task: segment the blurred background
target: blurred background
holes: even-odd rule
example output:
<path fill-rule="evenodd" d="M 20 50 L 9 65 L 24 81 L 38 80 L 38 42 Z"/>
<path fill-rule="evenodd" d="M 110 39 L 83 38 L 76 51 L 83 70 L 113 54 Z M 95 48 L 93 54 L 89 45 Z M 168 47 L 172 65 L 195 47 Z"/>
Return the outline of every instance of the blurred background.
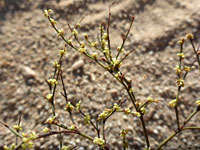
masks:
<path fill-rule="evenodd" d="M 84 16 L 79 34 L 81 40 L 83 40 L 82 33 L 88 33 L 90 41 L 96 41 L 99 34 L 99 25 L 103 22 L 107 23 L 109 6 L 114 0 L 0 0 L 0 121 L 8 124 L 11 126 L 17 124 L 20 114 L 22 118 L 23 133 L 32 130 L 40 134 L 45 126 L 44 122 L 51 114 L 51 106 L 45 101 L 44 97 L 48 92 L 48 87 L 45 80 L 51 78 L 53 74 L 53 62 L 58 59 L 59 55 L 58 51 L 64 47 L 64 43 L 57 35 L 43 14 L 43 9 L 52 9 L 53 13 L 52 17 L 57 21 L 57 28 L 64 28 L 67 37 L 71 34 L 67 24 L 68 23 L 73 27 Z M 125 34 L 129 27 L 132 16 L 135 16 L 135 20 L 124 49 L 128 51 L 134 49 L 134 51 L 122 65 L 122 70 L 129 79 L 132 79 L 135 93 L 138 100 L 142 102 L 149 96 L 159 100 L 161 103 L 149 105 L 148 112 L 145 118 L 152 148 L 156 146 L 176 129 L 175 116 L 174 110 L 168 107 L 169 101 L 175 98 L 177 88 L 175 84 L 176 76 L 174 68 L 178 63 L 178 59 L 177 54 L 179 50 L 177 42 L 181 37 L 185 37 L 186 33 L 193 33 L 195 37 L 195 42 L 196 48 L 200 42 L 200 0 L 115 0 L 115 4 L 111 8 L 111 46 L 113 54 L 116 54 L 116 48 L 121 45 L 122 41 L 121 37 Z M 63 61 L 63 74 L 69 100 L 72 102 L 82 101 L 83 109 L 85 113 L 91 114 L 92 118 L 96 118 L 103 109 L 111 106 L 118 100 L 127 95 L 122 86 L 113 79 L 111 75 L 107 73 L 99 66 L 87 58 L 70 49 Z M 116 113 L 108 121 L 106 125 L 106 133 L 108 142 L 113 150 L 118 150 L 123 143 L 120 134 L 120 129 L 128 129 L 129 150 L 139 150 L 144 148 L 145 142 L 138 118 Z M 200 85 L 200 77 L 197 69 L 190 73 L 180 96 L 180 120 L 182 121 L 194 110 L 195 102 L 199 97 Z M 195 150 L 200 149 L 200 133 L 197 129 L 193 131 L 185 131 L 170 141 L 164 149 L 169 150 L 182 149 Z M 58 86 L 55 102 L 56 112 L 62 122 L 67 125 L 71 124 L 68 113 L 64 111 L 65 103 L 64 98 L 59 94 L 62 90 L 62 86 Z M 77 145 L 77 150 L 96 149 L 89 141 L 74 135 L 65 135 L 63 141 L 65 145 L 73 146 Z M 56 135 L 36 142 L 36 149 L 58 149 L 59 142 Z M 0 126 L 0 146 L 5 145 L 9 145 L 15 142 L 15 136 L 2 126 Z M 75 118 L 78 128 L 94 138 L 96 136 L 94 131 L 89 125 L 84 125 L 83 120 L 79 114 L 74 112 Z M 195 58 L 191 45 L 187 41 L 184 47 L 184 52 L 186 57 L 185 64 L 190 64 Z M 189 124 L 191 126 L 200 126 L 200 117 L 198 113 Z M 133 107 L 127 100 L 123 107 Z"/>

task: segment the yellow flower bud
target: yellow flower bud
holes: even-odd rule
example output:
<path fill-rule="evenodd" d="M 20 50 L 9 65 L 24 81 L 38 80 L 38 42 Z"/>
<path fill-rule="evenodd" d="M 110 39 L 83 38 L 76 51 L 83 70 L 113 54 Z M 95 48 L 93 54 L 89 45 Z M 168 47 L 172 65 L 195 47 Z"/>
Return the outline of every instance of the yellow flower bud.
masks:
<path fill-rule="evenodd" d="M 120 135 L 121 137 L 125 137 L 128 132 L 127 130 L 123 129 L 122 131 L 121 129 L 121 134 Z"/>
<path fill-rule="evenodd" d="M 176 80 L 176 82 L 177 86 L 184 87 L 184 80 L 183 79 L 180 79 Z"/>
<path fill-rule="evenodd" d="M 200 100 L 198 100 L 195 102 L 199 107 L 200 105 Z"/>
<path fill-rule="evenodd" d="M 181 38 L 178 42 L 178 44 L 182 45 L 184 42 L 185 41 L 183 37 L 182 40 Z"/>
<path fill-rule="evenodd" d="M 64 31 L 65 30 L 62 29 L 58 30 L 58 36 L 64 36 Z"/>
<path fill-rule="evenodd" d="M 45 96 L 45 98 L 48 102 L 52 102 L 53 96 L 52 94 L 49 94 Z"/>
<path fill-rule="evenodd" d="M 21 131 L 22 129 L 23 128 L 19 125 L 14 125 L 13 128 L 17 131 Z"/>
<path fill-rule="evenodd" d="M 183 59 L 184 59 L 185 55 L 184 57 L 184 53 L 177 53 L 177 55 Z"/>
<path fill-rule="evenodd" d="M 73 29 L 72 34 L 77 37 L 78 35 L 78 31 L 75 29 Z"/>
<path fill-rule="evenodd" d="M 120 106 L 118 106 L 117 102 L 116 104 L 115 102 L 113 107 L 116 111 L 120 111 Z"/>
<path fill-rule="evenodd" d="M 187 39 L 194 39 L 194 35 L 192 33 L 188 33 L 186 36 Z"/>
<path fill-rule="evenodd" d="M 177 100 L 175 98 L 173 101 L 172 99 L 169 103 L 170 108 L 171 107 L 175 107 L 177 103 Z"/>
<path fill-rule="evenodd" d="M 130 108 L 126 108 L 124 111 L 125 114 L 130 114 L 131 113 Z"/>
<path fill-rule="evenodd" d="M 46 81 L 52 86 L 59 84 L 58 83 L 56 79 L 50 79 Z"/>
<path fill-rule="evenodd" d="M 69 130 L 73 130 L 72 131 L 76 129 L 76 125 L 71 125 L 69 128 Z"/>
<path fill-rule="evenodd" d="M 67 111 L 71 111 L 75 108 L 74 107 L 69 101 L 66 105 L 65 110 Z"/>
<path fill-rule="evenodd" d="M 52 25 L 53 26 L 57 23 L 54 19 L 50 18 L 50 21 Z"/>
<path fill-rule="evenodd" d="M 101 146 L 103 146 L 105 142 L 102 138 L 95 137 L 93 141 L 94 144 Z"/>
<path fill-rule="evenodd" d="M 45 133 L 51 132 L 50 131 L 50 129 L 46 127 L 43 129 L 44 134 Z"/>
<path fill-rule="evenodd" d="M 49 14 L 53 11 L 50 9 L 46 10 L 44 10 L 44 15 L 45 17 L 49 17 Z"/>

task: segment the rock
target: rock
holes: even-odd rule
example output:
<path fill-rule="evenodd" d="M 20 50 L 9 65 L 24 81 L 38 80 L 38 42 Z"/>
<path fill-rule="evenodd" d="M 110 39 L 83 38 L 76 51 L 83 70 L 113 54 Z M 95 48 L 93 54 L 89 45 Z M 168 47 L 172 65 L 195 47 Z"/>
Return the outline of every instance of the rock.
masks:
<path fill-rule="evenodd" d="M 24 78 L 27 79 L 35 79 L 36 77 L 36 72 L 34 70 L 27 66 L 21 66 L 21 70 Z"/>
<path fill-rule="evenodd" d="M 79 60 L 73 64 L 71 68 L 73 72 L 74 71 L 78 69 L 83 68 L 84 64 L 84 62 L 81 58 L 81 60 Z"/>
<path fill-rule="evenodd" d="M 32 85 L 35 83 L 36 77 L 37 75 L 35 71 L 29 67 L 27 66 L 21 66 L 21 72 L 25 80 L 26 84 L 31 86 Z"/>

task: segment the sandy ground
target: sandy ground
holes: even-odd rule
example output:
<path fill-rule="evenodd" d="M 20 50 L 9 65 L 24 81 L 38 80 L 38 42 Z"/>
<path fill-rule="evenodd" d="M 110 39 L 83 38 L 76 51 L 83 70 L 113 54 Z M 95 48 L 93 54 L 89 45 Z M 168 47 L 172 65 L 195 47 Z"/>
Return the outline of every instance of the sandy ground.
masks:
<path fill-rule="evenodd" d="M 35 0 L 0 0 L 0 121 L 13 125 L 17 123 L 20 114 L 22 117 L 22 123 L 24 131 L 33 130 L 39 133 L 46 126 L 42 123 L 51 115 L 51 107 L 46 102 L 43 97 L 48 91 L 48 87 L 44 80 L 51 77 L 53 73 L 52 62 L 59 57 L 58 50 L 63 48 L 64 43 L 56 34 L 43 15 L 43 9 L 50 8 L 54 11 L 53 17 L 57 20 L 59 28 L 64 28 L 69 35 L 67 24 L 75 25 L 82 16 L 86 16 L 83 21 L 80 33 L 88 33 L 90 39 L 95 39 L 98 32 L 99 23 L 106 22 L 108 15 L 108 7 L 114 0 Z M 148 109 L 148 113 L 145 118 L 152 148 L 156 146 L 176 129 L 174 110 L 168 107 L 169 101 L 175 98 L 177 88 L 175 84 L 176 75 L 173 69 L 178 63 L 178 58 L 176 54 L 179 48 L 177 44 L 178 39 L 188 33 L 193 33 L 195 36 L 195 42 L 197 46 L 200 41 L 200 0 L 116 0 L 116 4 L 111 9 L 112 14 L 111 21 L 111 40 L 113 52 L 122 41 L 121 37 L 127 30 L 129 26 L 131 17 L 135 15 L 135 20 L 125 47 L 126 50 L 135 49 L 122 66 L 122 70 L 129 78 L 133 80 L 134 89 L 138 100 L 144 101 L 149 95 L 161 101 L 160 103 L 151 105 Z M 127 94 L 123 87 L 99 66 L 90 60 L 80 55 L 75 51 L 69 50 L 64 60 L 64 78 L 67 88 L 68 97 L 70 101 L 76 101 L 81 100 L 83 103 L 84 111 L 90 114 L 95 118 L 103 109 L 108 107 Z M 120 129 L 128 129 L 129 150 L 140 150 L 144 147 L 145 142 L 139 120 L 135 118 L 117 113 L 111 117 L 106 126 L 106 132 L 108 141 L 112 149 L 120 149 L 121 142 Z M 193 70 L 187 79 L 185 87 L 182 91 L 180 98 L 180 120 L 183 121 L 193 110 L 195 105 L 194 103 L 199 97 L 200 86 L 199 81 L 200 78 L 198 70 Z M 171 141 L 163 148 L 167 150 L 177 149 L 180 150 L 195 150 L 200 149 L 200 133 L 197 129 L 193 131 L 186 131 L 180 134 Z M 78 145 L 77 150 L 90 149 L 96 148 L 88 141 L 78 137 L 66 135 L 63 142 L 67 145 Z M 65 101 L 59 93 L 60 87 L 57 92 L 56 99 L 56 112 L 64 123 L 70 124 L 69 116 L 64 110 Z M 36 143 L 36 147 L 40 147 L 40 149 L 56 149 L 58 145 L 58 141 L 55 136 L 45 139 L 43 139 Z M 6 129 L 0 125 L 0 145 L 9 144 L 15 141 L 15 137 Z M 191 44 L 186 44 L 183 49 L 186 54 L 185 64 L 189 64 L 194 59 Z M 91 127 L 80 125 L 79 128 L 94 137 L 94 133 Z M 200 117 L 198 113 L 191 121 L 189 125 L 193 125 L 200 126 Z M 80 124 L 84 121 L 76 112 L 75 117 Z M 123 107 L 132 106 L 128 100 Z M 77 62 L 81 64 L 78 67 Z"/>

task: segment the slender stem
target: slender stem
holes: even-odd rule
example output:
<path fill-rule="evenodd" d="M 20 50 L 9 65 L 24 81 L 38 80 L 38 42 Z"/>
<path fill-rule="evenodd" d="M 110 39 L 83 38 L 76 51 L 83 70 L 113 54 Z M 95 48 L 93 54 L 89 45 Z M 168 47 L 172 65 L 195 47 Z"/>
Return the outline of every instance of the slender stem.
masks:
<path fill-rule="evenodd" d="M 105 141 L 106 144 L 105 130 L 105 122 L 103 120 L 102 126 L 102 130 L 103 138 Z"/>
<path fill-rule="evenodd" d="M 200 130 L 200 127 L 186 127 L 181 130 L 188 130 L 193 129 L 191 130 L 196 129 Z"/>
<path fill-rule="evenodd" d="M 133 49 L 125 55 L 120 61 L 120 63 L 124 61 L 129 55 L 130 54 L 135 50 Z"/>
<path fill-rule="evenodd" d="M 126 150 L 126 139 L 124 135 L 123 140 L 123 150 Z"/>
<path fill-rule="evenodd" d="M 62 147 L 62 142 L 63 138 L 62 137 L 62 133 L 59 134 L 60 140 L 60 150 Z M 60 126 L 59 128 L 59 132 L 61 130 Z"/>
<path fill-rule="evenodd" d="M 160 150 L 166 143 L 167 145 L 168 140 L 169 141 L 178 134 L 181 130 L 177 130 L 179 131 L 176 131 L 173 133 L 160 144 L 156 149 L 156 150 Z"/>
<path fill-rule="evenodd" d="M 23 136 L 21 135 L 13 129 L 6 124 L 1 122 L 0 123 L 1 124 L 12 132 L 12 133 L 21 138 L 23 138 Z"/>
<path fill-rule="evenodd" d="M 199 66 L 200 66 L 200 60 L 195 47 L 193 41 L 193 39 L 190 39 L 191 44 L 193 48 L 194 53 L 195 53 Z"/>
<path fill-rule="evenodd" d="M 119 55 L 121 52 L 124 46 L 126 40 L 129 34 L 134 21 L 134 16 L 131 21 L 130 27 L 129 28 L 124 38 L 123 37 L 123 41 L 119 51 L 116 57 L 116 60 L 119 56 Z"/>
<path fill-rule="evenodd" d="M 98 135 L 99 131 L 98 127 L 94 125 L 94 124 L 91 120 L 90 118 L 90 122 L 94 129 L 95 129 Z M 79 111 L 85 118 L 86 116 L 80 109 Z"/>
<path fill-rule="evenodd" d="M 143 130 L 144 133 L 147 146 L 147 148 L 150 148 L 150 143 L 149 142 L 148 135 L 145 124 L 143 116 L 143 113 L 140 118 L 142 124 Z"/>
<path fill-rule="evenodd" d="M 20 126 L 21 120 L 21 116 L 20 114 L 18 122 L 18 126 Z M 16 146 L 18 143 L 18 136 L 16 136 Z M 19 130 L 15 131 L 19 133 Z"/>
<path fill-rule="evenodd" d="M 157 150 L 159 150 L 166 144 L 175 136 L 183 130 L 192 129 L 192 127 L 190 127 L 186 128 L 188 127 L 184 128 L 184 127 L 192 118 L 192 116 L 193 118 L 195 114 L 196 115 L 199 111 L 198 107 L 197 109 L 194 110 L 188 117 L 188 119 L 187 117 L 183 123 L 183 125 L 168 137 L 160 144 L 159 145 L 156 149 Z"/>
<path fill-rule="evenodd" d="M 180 129 L 179 116 L 178 107 L 176 106 L 174 107 L 176 116 L 177 128 Z"/>
<path fill-rule="evenodd" d="M 93 138 L 83 133 L 79 132 L 79 136 L 80 134 L 83 138 L 84 137 L 93 142 Z"/>
<path fill-rule="evenodd" d="M 193 116 L 197 114 L 199 110 L 197 109 L 195 109 L 188 117 L 183 123 L 183 124 L 181 128 L 185 128 L 183 127 L 191 120 Z"/>

